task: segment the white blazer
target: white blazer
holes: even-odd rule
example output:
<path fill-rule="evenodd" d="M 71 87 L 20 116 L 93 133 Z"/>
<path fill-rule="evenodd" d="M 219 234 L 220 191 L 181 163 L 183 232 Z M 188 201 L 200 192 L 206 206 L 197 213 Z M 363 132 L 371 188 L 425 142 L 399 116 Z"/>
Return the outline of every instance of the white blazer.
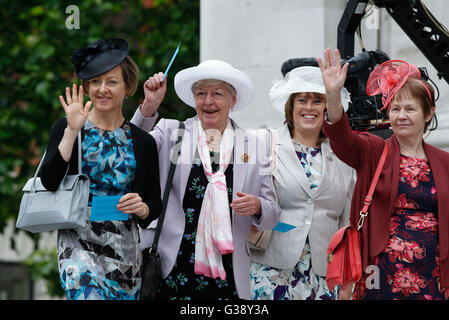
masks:
<path fill-rule="evenodd" d="M 288 127 L 285 125 L 273 131 L 275 139 L 274 155 L 275 167 L 273 175 L 273 181 L 281 210 L 280 221 L 297 227 L 285 233 L 273 231 L 267 249 L 263 252 L 251 249 L 251 261 L 276 268 L 285 269 L 293 268 L 299 261 L 307 237 L 308 235 L 311 251 L 311 261 L 314 271 L 321 276 L 326 276 L 327 260 L 326 250 L 329 242 L 334 233 L 340 228 L 349 224 L 349 216 L 352 194 L 355 183 L 355 171 L 338 159 L 331 149 L 327 138 L 321 145 L 323 161 L 323 172 L 317 189 L 311 191 L 307 178 L 294 149 Z"/>

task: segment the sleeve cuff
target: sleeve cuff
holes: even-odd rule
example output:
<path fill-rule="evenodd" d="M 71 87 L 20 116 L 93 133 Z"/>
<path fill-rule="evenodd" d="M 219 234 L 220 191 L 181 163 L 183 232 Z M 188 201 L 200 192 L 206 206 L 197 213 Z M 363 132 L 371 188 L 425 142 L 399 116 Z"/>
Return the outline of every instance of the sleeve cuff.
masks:
<path fill-rule="evenodd" d="M 152 117 L 144 117 L 140 109 L 141 105 L 139 105 L 134 114 L 131 120 L 131 124 L 132 123 L 138 127 L 148 132 L 150 132 L 152 129 L 156 119 L 157 119 L 159 115 L 157 111 L 155 113 Z"/>

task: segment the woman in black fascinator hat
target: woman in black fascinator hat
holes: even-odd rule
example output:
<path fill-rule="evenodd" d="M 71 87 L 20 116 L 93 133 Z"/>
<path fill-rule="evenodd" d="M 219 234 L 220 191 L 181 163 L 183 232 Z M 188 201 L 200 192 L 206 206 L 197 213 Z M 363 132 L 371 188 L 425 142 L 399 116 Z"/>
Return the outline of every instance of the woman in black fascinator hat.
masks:
<path fill-rule="evenodd" d="M 155 141 L 150 135 L 124 119 L 122 108 L 125 97 L 135 94 L 138 83 L 139 68 L 128 55 L 129 47 L 127 40 L 115 38 L 97 40 L 84 48 L 74 50 L 71 59 L 77 76 L 81 79 L 82 85 L 73 84 L 71 89 L 66 87 L 65 96 L 58 97 L 67 116 L 57 120 L 52 129 L 41 173 L 41 181 L 48 190 L 56 190 L 68 169 L 68 174 L 76 174 L 78 161 L 77 142 L 78 131 L 81 131 L 81 155 L 82 173 L 88 176 L 90 181 L 90 193 L 86 227 L 82 230 L 58 230 L 58 260 L 61 283 L 68 299 L 138 299 L 141 285 L 141 274 L 142 258 L 139 246 L 138 225 L 144 228 L 159 215 L 161 208 L 158 160 L 158 155 Z M 93 199 L 111 200 L 106 196 L 119 196 L 119 203 L 115 206 L 118 211 L 124 214 L 122 220 L 115 218 L 100 218 L 96 216 L 96 208 L 92 208 Z M 90 101 L 83 103 L 84 91 L 89 96 Z"/>

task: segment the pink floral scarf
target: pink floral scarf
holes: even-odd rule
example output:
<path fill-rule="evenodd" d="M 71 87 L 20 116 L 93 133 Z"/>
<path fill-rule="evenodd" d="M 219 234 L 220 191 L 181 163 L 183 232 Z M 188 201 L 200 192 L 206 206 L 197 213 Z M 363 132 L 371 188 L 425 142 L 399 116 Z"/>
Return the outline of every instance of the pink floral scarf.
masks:
<path fill-rule="evenodd" d="M 215 279 L 220 278 L 226 281 L 226 274 L 222 262 L 222 255 L 234 252 L 231 222 L 229 204 L 227 190 L 225 171 L 231 159 L 234 142 L 234 134 L 232 126 L 229 120 L 221 140 L 220 151 L 220 161 L 219 168 L 214 174 L 212 170 L 210 156 L 206 138 L 206 134 L 201 125 L 199 123 L 198 149 L 199 155 L 202 162 L 203 169 L 209 182 L 206 188 L 198 222 L 195 247 L 195 259 L 194 270 L 196 274 L 201 274 Z"/>

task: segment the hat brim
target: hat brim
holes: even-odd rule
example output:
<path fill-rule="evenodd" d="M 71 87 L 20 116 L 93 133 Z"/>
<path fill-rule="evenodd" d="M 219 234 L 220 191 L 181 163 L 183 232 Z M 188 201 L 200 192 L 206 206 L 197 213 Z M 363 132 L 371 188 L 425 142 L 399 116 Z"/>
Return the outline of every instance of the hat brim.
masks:
<path fill-rule="evenodd" d="M 287 102 L 291 94 L 303 92 L 311 92 L 323 94 L 325 95 L 326 94 L 325 89 L 323 93 L 323 91 L 316 90 L 304 88 L 304 90 L 291 90 L 291 92 L 286 93 L 274 97 L 270 97 L 272 105 L 276 110 L 284 114 L 285 112 L 285 105 Z M 341 100 L 343 108 L 345 112 L 348 110 L 349 106 L 350 99 L 350 95 L 346 88 L 342 88 L 341 93 Z"/>
<path fill-rule="evenodd" d="M 193 67 L 182 70 L 175 75 L 174 83 L 175 85 L 175 90 L 179 98 L 186 104 L 194 108 L 196 108 L 195 98 L 191 89 L 194 83 L 201 80 L 211 79 L 224 81 L 232 85 L 236 91 L 236 102 L 234 106 L 231 110 L 236 111 L 242 110 L 244 108 L 250 103 L 254 95 L 254 90 L 251 79 L 243 72 L 237 69 L 233 69 L 217 67 Z"/>
<path fill-rule="evenodd" d="M 285 79 L 274 81 L 269 93 L 270 100 L 273 107 L 278 111 L 284 114 L 285 112 L 285 105 L 292 94 L 299 93 L 309 92 L 322 94 L 326 94 L 325 86 L 322 82 L 321 72 L 319 68 L 307 66 L 303 67 L 299 67 L 288 73 Z M 345 112 L 348 110 L 350 99 L 350 94 L 344 86 L 341 90 L 341 102 Z"/>

